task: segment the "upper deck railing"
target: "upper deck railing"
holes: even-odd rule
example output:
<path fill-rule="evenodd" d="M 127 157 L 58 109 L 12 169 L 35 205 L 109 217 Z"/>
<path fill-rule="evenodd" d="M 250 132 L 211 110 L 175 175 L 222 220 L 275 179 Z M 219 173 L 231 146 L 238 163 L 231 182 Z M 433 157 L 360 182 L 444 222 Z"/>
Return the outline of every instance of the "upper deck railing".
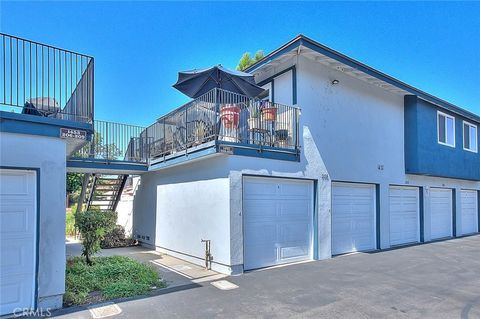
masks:
<path fill-rule="evenodd" d="M 150 139 L 149 153 L 151 158 L 165 158 L 180 152 L 214 141 L 226 142 L 226 144 L 241 145 L 245 147 L 265 147 L 282 149 L 288 152 L 299 152 L 299 108 L 252 98 L 220 89 L 214 89 L 180 107 L 159 119 L 142 133 L 141 137 Z"/>
<path fill-rule="evenodd" d="M 86 55 L 9 35 L 0 32 L 0 110 L 67 120 L 90 123 L 93 121 L 94 107 L 94 59 Z"/>
<path fill-rule="evenodd" d="M 70 157 L 71 160 L 92 160 L 105 162 L 120 161 L 143 163 L 147 164 L 148 158 L 148 138 L 141 138 L 140 135 L 145 129 L 144 127 L 133 125 L 95 120 L 94 125 L 94 133 L 90 140 L 79 150 Z"/>

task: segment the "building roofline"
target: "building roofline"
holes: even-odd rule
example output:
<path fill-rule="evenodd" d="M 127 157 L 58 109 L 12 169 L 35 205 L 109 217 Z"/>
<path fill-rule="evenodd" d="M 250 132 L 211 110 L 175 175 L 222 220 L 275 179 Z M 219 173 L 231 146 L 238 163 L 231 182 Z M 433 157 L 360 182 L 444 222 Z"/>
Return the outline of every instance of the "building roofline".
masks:
<path fill-rule="evenodd" d="M 426 101 L 437 105 L 449 111 L 459 114 L 476 122 L 480 123 L 480 116 L 444 100 L 412 86 L 389 75 L 375 69 L 363 63 L 351 58 L 316 41 L 304 35 L 300 34 L 290 41 L 270 53 L 263 58 L 246 69 L 245 72 L 252 72 L 276 58 L 300 46 L 304 46 L 317 52 L 336 60 L 349 66 L 388 83 L 401 89 Z"/>

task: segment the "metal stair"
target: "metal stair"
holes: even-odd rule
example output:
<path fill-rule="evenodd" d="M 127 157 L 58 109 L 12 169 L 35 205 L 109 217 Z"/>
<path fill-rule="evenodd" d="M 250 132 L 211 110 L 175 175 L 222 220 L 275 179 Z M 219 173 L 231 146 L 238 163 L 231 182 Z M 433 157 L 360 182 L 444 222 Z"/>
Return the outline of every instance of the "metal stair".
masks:
<path fill-rule="evenodd" d="M 122 194 L 128 175 L 116 175 L 94 174 L 85 174 L 82 187 L 82 191 L 79 200 L 79 205 L 77 206 L 77 210 L 83 205 L 87 211 L 92 208 L 97 208 L 103 210 L 111 210 L 115 211 Z"/>

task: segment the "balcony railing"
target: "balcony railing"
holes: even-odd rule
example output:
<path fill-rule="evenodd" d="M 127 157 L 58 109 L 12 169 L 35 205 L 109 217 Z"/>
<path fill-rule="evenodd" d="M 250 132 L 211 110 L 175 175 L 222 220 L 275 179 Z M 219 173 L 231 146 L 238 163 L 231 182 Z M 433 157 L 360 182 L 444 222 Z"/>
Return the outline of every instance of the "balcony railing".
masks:
<path fill-rule="evenodd" d="M 107 162 L 116 161 L 122 161 L 142 163 L 147 163 L 148 159 L 148 145 L 150 140 L 145 137 L 141 138 L 140 135 L 145 129 L 145 127 L 95 120 L 94 125 L 94 133 L 90 141 L 78 151 L 71 156 L 71 159 L 87 159 Z"/>
<path fill-rule="evenodd" d="M 94 59 L 89 56 L 5 34 L 0 33 L 0 59 L 1 63 L 0 74 L 0 110 L 74 121 L 91 123 L 93 119 L 94 105 Z"/>
<path fill-rule="evenodd" d="M 182 106 L 159 119 L 142 133 L 141 137 L 151 139 L 149 153 L 151 158 L 165 158 L 190 149 L 199 147 L 213 141 L 222 142 L 235 145 L 240 143 L 244 148 L 249 146 L 257 148 L 282 149 L 288 152 L 298 152 L 299 148 L 298 132 L 299 108 L 251 98 L 220 89 L 214 89 Z"/>

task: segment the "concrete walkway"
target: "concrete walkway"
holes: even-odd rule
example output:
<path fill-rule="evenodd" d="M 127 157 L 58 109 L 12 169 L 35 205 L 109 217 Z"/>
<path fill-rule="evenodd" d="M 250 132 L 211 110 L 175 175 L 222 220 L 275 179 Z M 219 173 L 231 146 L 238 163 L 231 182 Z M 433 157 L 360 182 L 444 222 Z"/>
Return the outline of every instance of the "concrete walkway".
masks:
<path fill-rule="evenodd" d="M 226 276 L 212 271 L 205 268 L 168 255 L 160 253 L 154 250 L 139 246 L 127 247 L 106 249 L 102 249 L 96 256 L 126 256 L 141 262 L 152 265 L 160 274 L 163 280 L 167 283 L 167 287 L 170 288 L 206 281 L 217 280 Z M 81 256 L 82 246 L 80 242 L 75 240 L 69 239 L 66 243 L 66 252 L 67 258 L 77 256 Z"/>
<path fill-rule="evenodd" d="M 115 303 L 121 310 L 120 314 L 108 318 L 308 318 L 432 318 L 436 319 L 467 318 L 480 318 L 480 235 L 373 253 L 361 253 L 330 259 L 247 273 L 243 275 L 225 279 L 239 287 L 231 290 L 222 290 L 207 282 L 186 289 L 168 290 L 161 294 L 130 300 L 119 300 Z M 90 312 L 83 307 L 55 311 L 54 315 L 64 318 L 92 318 Z"/>

